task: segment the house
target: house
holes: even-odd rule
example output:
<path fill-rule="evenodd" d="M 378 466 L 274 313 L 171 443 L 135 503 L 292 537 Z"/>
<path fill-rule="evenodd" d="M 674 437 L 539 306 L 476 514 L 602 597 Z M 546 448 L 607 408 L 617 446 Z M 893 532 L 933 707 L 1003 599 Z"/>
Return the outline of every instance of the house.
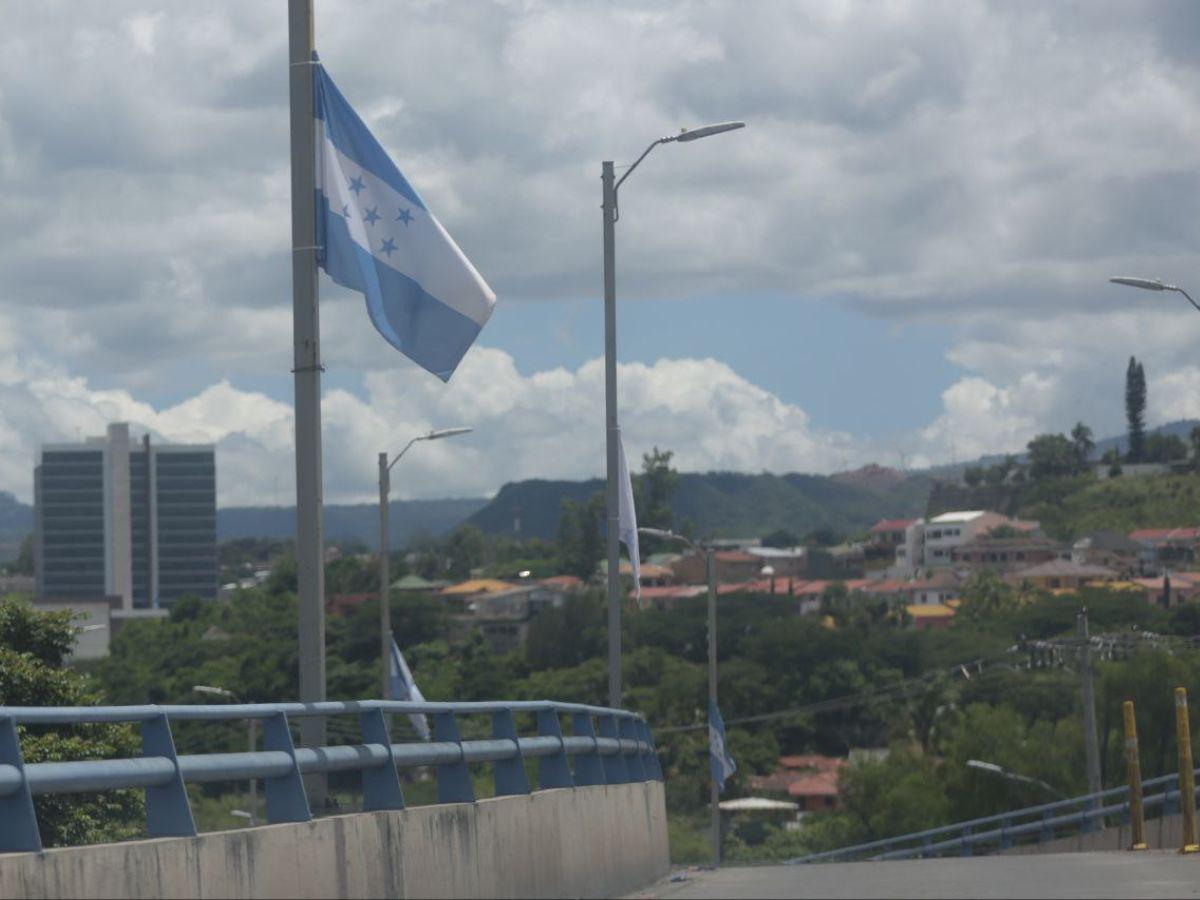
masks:
<path fill-rule="evenodd" d="M 999 572 L 1006 572 L 1061 558 L 1070 553 L 1064 546 L 1043 537 L 1028 535 L 1013 537 L 996 538 L 984 534 L 950 550 L 953 565 L 973 569 L 986 569 Z"/>
<path fill-rule="evenodd" d="M 724 583 L 743 582 L 759 577 L 764 564 L 760 558 L 743 549 L 716 550 L 713 554 L 717 580 Z M 678 583 L 694 584 L 707 583 L 705 558 L 696 554 L 683 555 L 670 566 Z"/>
<path fill-rule="evenodd" d="M 1165 608 L 1171 608 L 1200 599 L 1200 572 L 1171 572 L 1159 577 L 1136 578 L 1128 582 L 1115 583 L 1113 587 L 1119 587 L 1125 584 L 1142 591 L 1147 602 Z"/>
<path fill-rule="evenodd" d="M 746 552 L 758 558 L 761 562 L 760 571 L 768 566 L 773 569 L 775 577 L 802 577 L 807 573 L 808 559 L 808 554 L 805 547 L 778 548 L 774 547 L 747 547 Z"/>
<path fill-rule="evenodd" d="M 956 614 L 956 609 L 948 605 L 939 603 L 933 604 L 924 603 L 907 605 L 906 610 L 913 627 L 918 630 L 923 630 L 948 627 Z"/>
<path fill-rule="evenodd" d="M 545 578 L 540 580 L 540 584 L 548 588 L 561 591 L 565 593 L 576 593 L 582 591 L 585 585 L 582 579 L 574 575 L 558 575 Z"/>
<path fill-rule="evenodd" d="M 961 586 L 960 579 L 950 570 L 942 570 L 934 573 L 927 578 L 915 579 L 905 583 L 901 592 L 907 595 L 911 604 L 919 606 L 924 605 L 944 605 L 949 601 L 959 598 Z"/>
<path fill-rule="evenodd" d="M 675 607 L 679 601 L 707 595 L 707 587 L 703 585 L 670 585 L 658 587 L 643 587 L 641 593 L 641 603 L 645 606 L 651 606 L 663 610 L 669 610 Z"/>
<path fill-rule="evenodd" d="M 928 520 L 923 527 L 923 556 L 921 564 L 927 567 L 948 566 L 952 564 L 954 549 L 994 530 L 1004 527 L 1031 535 L 1039 530 L 1039 523 L 1017 520 L 991 511 L 975 510 L 944 513 Z M 916 565 L 915 561 L 909 556 L 910 565 Z"/>
<path fill-rule="evenodd" d="M 428 580 L 416 574 L 409 574 L 393 582 L 389 590 L 407 593 L 415 593 L 424 592 L 433 593 L 439 591 L 448 586 L 449 582 L 441 580 Z"/>
<path fill-rule="evenodd" d="M 1081 586 L 1094 582 L 1109 582 L 1115 580 L 1117 573 L 1113 570 L 1106 567 L 1077 563 L 1059 559 L 1012 572 L 1005 578 L 1010 584 L 1017 585 L 1028 583 L 1034 587 L 1045 590 L 1078 590 Z"/>
<path fill-rule="evenodd" d="M 1196 547 L 1200 537 L 1200 528 L 1192 527 L 1156 528 L 1134 530 L 1129 535 L 1130 539 L 1140 544 L 1144 548 L 1142 556 L 1143 568 L 1151 574 L 1161 573 L 1164 569 L 1181 566 L 1196 561 Z"/>
<path fill-rule="evenodd" d="M 869 552 L 873 555 L 886 555 L 890 557 L 894 556 L 897 547 L 905 543 L 906 533 L 909 527 L 920 520 L 912 518 L 901 519 L 883 519 L 879 521 L 871 528 L 867 542 Z"/>
<path fill-rule="evenodd" d="M 1098 565 L 1129 574 L 1140 574 L 1142 557 L 1146 550 L 1146 545 L 1120 532 L 1109 530 L 1099 530 L 1084 536 L 1075 541 L 1071 549 L 1071 561 L 1080 564 Z"/>
<path fill-rule="evenodd" d="M 792 801 L 796 803 L 801 814 L 838 808 L 840 798 L 838 782 L 841 770 L 849 763 L 846 759 L 810 754 L 779 757 L 777 771 L 765 776 L 755 776 L 750 779 L 750 786 L 752 790 L 768 794 L 784 794 Z"/>

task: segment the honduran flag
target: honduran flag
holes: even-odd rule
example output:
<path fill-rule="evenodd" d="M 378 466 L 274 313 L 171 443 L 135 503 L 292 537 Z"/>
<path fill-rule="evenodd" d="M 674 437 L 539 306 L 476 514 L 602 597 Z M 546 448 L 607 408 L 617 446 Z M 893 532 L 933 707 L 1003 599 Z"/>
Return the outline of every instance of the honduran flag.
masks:
<path fill-rule="evenodd" d="M 446 382 L 492 313 L 496 296 L 336 87 L 321 64 L 313 65 L 316 140 L 317 262 L 336 283 L 364 294 L 372 324 L 388 342 L 424 368 Z"/>

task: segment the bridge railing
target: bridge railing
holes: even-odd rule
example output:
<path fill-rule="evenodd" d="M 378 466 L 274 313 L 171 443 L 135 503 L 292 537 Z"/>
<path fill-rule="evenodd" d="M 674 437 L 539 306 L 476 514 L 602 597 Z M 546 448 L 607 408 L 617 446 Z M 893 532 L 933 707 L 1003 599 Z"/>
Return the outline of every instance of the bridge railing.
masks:
<path fill-rule="evenodd" d="M 537 759 L 537 789 L 616 784 L 663 779 L 650 730 L 643 717 L 624 710 L 556 702 L 424 703 L 368 700 L 345 702 L 243 704 L 218 706 L 0 707 L 0 852 L 42 850 L 33 796 L 141 788 L 146 790 L 147 830 L 151 837 L 194 836 L 197 832 L 184 785 L 192 783 L 263 779 L 268 823 L 308 821 L 312 816 L 302 776 L 310 773 L 361 772 L 364 811 L 402 809 L 405 804 L 397 768 L 434 766 L 438 803 L 468 803 L 476 800 L 467 764 L 491 763 L 496 796 L 531 793 L 524 760 Z M 22 759 L 19 726 L 64 726 L 90 723 L 138 723 L 142 735 L 142 755 L 137 758 L 28 763 Z M 174 722 L 246 720 L 259 720 L 263 730 L 263 751 L 177 755 L 172 729 Z M 361 743 L 339 746 L 295 747 L 289 720 L 312 716 L 356 717 Z M 430 742 L 392 743 L 385 714 L 423 714 L 433 720 Z M 458 724 L 462 716 L 490 716 L 491 738 L 463 740 Z M 536 733 L 521 735 L 517 729 L 517 715 L 536 721 Z M 564 734 L 563 717 L 569 718 L 569 733 Z"/>
<path fill-rule="evenodd" d="M 1063 837 L 1065 832 L 1090 831 L 1104 826 L 1110 816 L 1122 822 L 1129 822 L 1128 785 L 1099 792 L 961 822 L 922 831 L 826 851 L 788 860 L 789 864 L 905 859 L 953 854 L 968 856 L 980 851 L 1005 850 L 1032 837 L 1034 842 L 1040 843 Z M 1179 809 L 1178 773 L 1142 781 L 1144 810 L 1161 809 L 1163 815 Z"/>

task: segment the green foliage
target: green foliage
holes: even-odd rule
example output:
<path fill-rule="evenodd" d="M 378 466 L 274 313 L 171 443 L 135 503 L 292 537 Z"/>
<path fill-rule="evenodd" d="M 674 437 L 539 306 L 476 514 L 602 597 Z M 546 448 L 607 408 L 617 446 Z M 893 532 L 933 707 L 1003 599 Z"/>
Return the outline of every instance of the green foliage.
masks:
<path fill-rule="evenodd" d="M 1194 475 L 1162 475 L 1119 478 L 1097 481 L 1087 478 L 1061 479 L 1026 488 L 1022 493 L 1019 504 L 1019 515 L 1038 520 L 1049 535 L 1059 539 L 1073 538 L 1099 529 L 1109 529 L 1126 533 L 1137 528 L 1189 526 L 1195 524 L 1197 506 L 1200 502 L 1200 484 Z"/>
<path fill-rule="evenodd" d="M 69 706 L 98 704 L 102 697 L 82 674 L 62 667 L 62 659 L 74 644 L 75 632 L 70 612 L 39 612 L 20 600 L 0 598 L 0 706 Z M 120 840 L 143 831 L 144 805 L 140 791 L 109 792 L 36 797 L 35 807 L 44 846 L 54 846 Z M 69 726 L 20 726 L 23 757 L 27 763 L 139 756 L 141 745 L 131 725 L 73 725 Z"/>
<path fill-rule="evenodd" d="M 586 580 L 592 577 L 604 552 L 600 523 L 604 514 L 604 494 L 596 491 L 586 503 L 563 499 L 558 529 L 558 546 L 564 572 Z"/>
<path fill-rule="evenodd" d="M 21 575 L 32 576 L 34 572 L 33 543 L 33 534 L 29 533 L 22 538 L 19 547 L 17 556 L 4 567 L 6 572 L 11 575 Z"/>
<path fill-rule="evenodd" d="M 449 536 L 446 542 L 445 552 L 447 564 L 446 568 L 448 577 L 454 580 L 461 580 L 469 578 L 473 569 L 482 566 L 485 560 L 486 544 L 483 533 L 474 525 L 466 524 L 454 530 Z"/>
<path fill-rule="evenodd" d="M 1027 444 L 1030 477 L 1036 481 L 1046 479 L 1068 477 L 1079 473 L 1082 469 L 1076 446 L 1068 438 L 1061 434 L 1044 434 L 1036 437 Z"/>

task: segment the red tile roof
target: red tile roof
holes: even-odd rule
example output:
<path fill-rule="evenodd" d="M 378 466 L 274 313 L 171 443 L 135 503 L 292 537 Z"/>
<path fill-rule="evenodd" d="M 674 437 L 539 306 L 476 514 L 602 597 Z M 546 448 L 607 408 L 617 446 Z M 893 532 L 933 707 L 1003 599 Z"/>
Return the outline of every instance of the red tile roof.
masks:
<path fill-rule="evenodd" d="M 871 529 L 871 533 L 878 533 L 905 530 L 911 525 L 918 521 L 917 519 L 884 519 L 876 523 Z"/>
<path fill-rule="evenodd" d="M 579 577 L 572 575 L 559 575 L 541 579 L 540 583 L 549 587 L 554 587 L 562 589 L 573 589 L 583 586 L 583 581 Z"/>
<path fill-rule="evenodd" d="M 1180 527 L 1178 528 L 1161 528 L 1141 529 L 1130 532 L 1129 537 L 1134 540 L 1144 544 L 1156 544 L 1171 541 L 1194 541 L 1200 538 L 1200 528 L 1192 527 Z"/>
<path fill-rule="evenodd" d="M 717 551 L 713 554 L 715 561 L 729 563 L 757 563 L 761 561 L 759 557 L 741 550 L 729 550 L 727 551 Z"/>
<path fill-rule="evenodd" d="M 791 783 L 787 789 L 788 795 L 794 797 L 839 797 L 838 778 L 838 772 L 834 772 L 819 772 L 799 778 Z"/>
<path fill-rule="evenodd" d="M 780 757 L 778 762 L 783 769 L 811 769 L 819 771 L 835 771 L 847 764 L 847 760 L 843 758 L 826 756 L 818 754 L 808 754 L 804 755 L 792 755 Z"/>

